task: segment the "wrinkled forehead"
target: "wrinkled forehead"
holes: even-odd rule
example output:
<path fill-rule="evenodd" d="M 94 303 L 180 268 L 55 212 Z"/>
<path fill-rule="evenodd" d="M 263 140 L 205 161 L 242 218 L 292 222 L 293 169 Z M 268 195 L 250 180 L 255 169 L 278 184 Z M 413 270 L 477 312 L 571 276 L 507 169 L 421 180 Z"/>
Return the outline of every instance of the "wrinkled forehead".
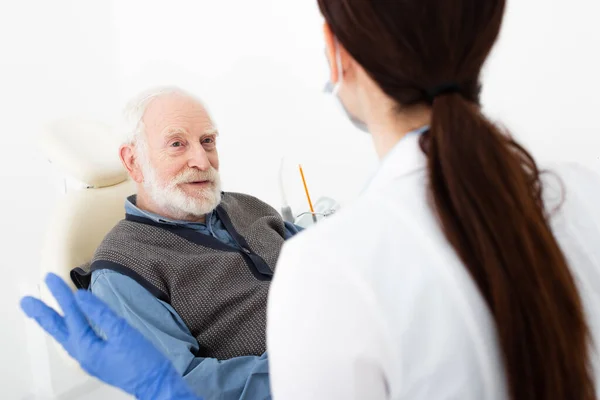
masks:
<path fill-rule="evenodd" d="M 216 130 L 210 116 L 204 106 L 196 100 L 179 94 L 170 94 L 155 99 L 151 102 L 146 110 L 142 120 L 149 140 L 158 139 L 171 133 L 179 131 L 186 134 L 199 136 L 207 134 L 216 133 Z"/>

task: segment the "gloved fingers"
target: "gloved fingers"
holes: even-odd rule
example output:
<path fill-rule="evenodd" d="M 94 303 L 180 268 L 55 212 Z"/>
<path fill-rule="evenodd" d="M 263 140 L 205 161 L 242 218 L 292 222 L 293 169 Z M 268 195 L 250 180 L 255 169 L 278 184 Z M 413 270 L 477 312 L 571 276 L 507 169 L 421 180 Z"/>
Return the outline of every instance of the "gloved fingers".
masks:
<path fill-rule="evenodd" d="M 103 302 L 90 292 L 81 290 L 75 294 L 75 296 L 78 306 L 88 319 L 107 336 L 108 340 L 113 340 L 118 341 L 123 338 L 124 330 L 128 328 L 131 330 L 131 334 L 136 334 L 137 332 L 132 328 L 121 318 L 116 314 Z"/>
<path fill-rule="evenodd" d="M 43 302 L 35 298 L 27 296 L 22 299 L 20 304 L 22 309 L 27 316 L 33 319 L 49 334 L 60 343 L 64 345 L 68 337 L 68 331 L 63 317 Z"/>
<path fill-rule="evenodd" d="M 78 306 L 71 288 L 59 277 L 55 274 L 49 273 L 46 277 L 45 281 L 49 289 L 59 304 L 65 316 L 66 326 L 71 333 L 84 331 L 90 328 L 88 323 Z"/>
<path fill-rule="evenodd" d="M 101 357 L 103 351 L 106 346 L 106 342 L 101 338 L 97 334 L 89 325 L 88 328 L 78 332 L 74 339 L 77 343 L 77 349 L 79 353 L 78 357 L 80 362 L 87 360 L 94 360 L 98 361 L 99 357 Z"/>

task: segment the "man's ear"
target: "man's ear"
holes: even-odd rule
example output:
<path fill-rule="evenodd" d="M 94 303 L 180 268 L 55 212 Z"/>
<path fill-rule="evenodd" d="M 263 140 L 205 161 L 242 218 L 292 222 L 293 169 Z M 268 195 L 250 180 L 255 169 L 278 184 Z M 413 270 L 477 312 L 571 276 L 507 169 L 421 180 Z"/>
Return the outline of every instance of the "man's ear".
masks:
<path fill-rule="evenodd" d="M 133 180 L 137 183 L 143 183 L 143 176 L 137 157 L 136 150 L 133 144 L 127 144 L 121 146 L 119 150 L 120 158 L 124 166 L 127 170 L 132 180 Z"/>

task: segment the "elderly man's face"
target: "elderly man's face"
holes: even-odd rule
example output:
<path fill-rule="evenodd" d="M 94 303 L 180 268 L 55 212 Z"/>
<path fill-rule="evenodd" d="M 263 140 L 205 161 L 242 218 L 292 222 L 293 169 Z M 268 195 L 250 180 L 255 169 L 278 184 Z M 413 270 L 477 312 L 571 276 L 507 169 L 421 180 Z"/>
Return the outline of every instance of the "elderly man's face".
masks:
<path fill-rule="evenodd" d="M 173 218 L 184 219 L 201 216 L 211 211 L 219 204 L 221 191 L 218 170 L 219 164 L 216 143 L 217 133 L 209 116 L 203 106 L 192 99 L 178 94 L 172 94 L 155 99 L 146 110 L 143 120 L 145 126 L 146 142 L 139 144 L 136 153 L 143 178 L 143 187 L 152 201 L 163 213 Z"/>

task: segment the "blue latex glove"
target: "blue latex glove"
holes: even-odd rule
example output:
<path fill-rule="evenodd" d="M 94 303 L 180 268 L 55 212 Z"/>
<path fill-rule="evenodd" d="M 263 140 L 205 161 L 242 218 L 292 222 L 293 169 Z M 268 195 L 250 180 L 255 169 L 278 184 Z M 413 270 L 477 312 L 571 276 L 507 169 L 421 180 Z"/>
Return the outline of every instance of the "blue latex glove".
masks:
<path fill-rule="evenodd" d="M 64 312 L 64 318 L 40 300 L 30 297 L 23 298 L 21 304 L 22 310 L 63 346 L 72 357 L 77 360 L 85 371 L 103 381 L 143 400 L 200 400 L 191 391 L 183 379 L 173 367 L 169 360 L 137 331 L 128 325 L 126 321 L 115 314 L 101 301 L 89 292 L 81 290 L 74 294 L 64 281 L 54 274 L 49 274 L 46 278 L 46 284 Z M 107 336 L 106 340 L 98 336 L 92 328 L 88 320 L 100 329 Z"/>

